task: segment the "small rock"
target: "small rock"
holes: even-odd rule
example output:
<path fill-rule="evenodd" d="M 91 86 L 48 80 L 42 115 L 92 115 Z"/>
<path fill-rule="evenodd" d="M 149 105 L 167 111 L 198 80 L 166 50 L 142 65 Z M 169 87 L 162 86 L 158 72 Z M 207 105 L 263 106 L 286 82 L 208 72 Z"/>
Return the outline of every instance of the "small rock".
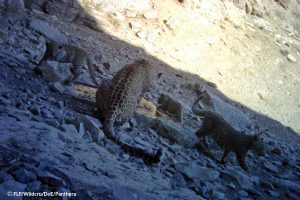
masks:
<path fill-rule="evenodd" d="M 0 104 L 5 105 L 10 105 L 11 103 L 11 101 L 3 97 L 0 97 Z"/>
<path fill-rule="evenodd" d="M 249 196 L 247 192 L 244 190 L 239 190 L 238 192 L 239 196 L 246 197 L 248 197 Z"/>
<path fill-rule="evenodd" d="M 9 180 L 14 180 L 14 178 L 9 174 L 3 171 L 0 171 L 0 183 L 2 183 Z"/>
<path fill-rule="evenodd" d="M 58 92 L 62 94 L 65 90 L 65 89 L 60 82 L 55 82 L 51 84 L 50 83 L 50 87 L 53 91 Z"/>
<path fill-rule="evenodd" d="M 142 24 L 136 21 L 132 22 L 131 23 L 130 21 L 129 26 L 132 30 L 139 30 L 143 27 Z"/>
<path fill-rule="evenodd" d="M 126 130 L 130 128 L 130 123 L 128 122 L 124 122 L 121 127 L 122 129 Z"/>
<path fill-rule="evenodd" d="M 33 181 L 36 180 L 36 175 L 29 171 L 23 168 L 19 168 L 19 169 L 13 172 L 14 177 L 15 175 L 16 180 L 21 182 L 22 183 L 28 183 Z"/>
<path fill-rule="evenodd" d="M 62 187 L 66 186 L 66 184 L 64 180 L 48 172 L 44 172 L 40 171 L 39 173 L 38 171 L 38 176 L 41 181 L 51 186 L 58 187 Z"/>
<path fill-rule="evenodd" d="M 63 109 L 64 107 L 64 102 L 62 101 L 55 101 L 54 105 L 58 107 L 56 108 Z"/>
<path fill-rule="evenodd" d="M 240 187 L 244 189 L 253 188 L 253 180 L 246 174 L 240 171 L 239 171 L 232 169 L 226 169 L 221 172 L 221 176 L 224 180 L 225 179 L 232 181 L 236 181 L 239 185 Z"/>
<path fill-rule="evenodd" d="M 296 63 L 296 58 L 291 54 L 287 54 L 287 58 L 290 62 L 295 63 Z"/>
<path fill-rule="evenodd" d="M 265 189 L 274 190 L 274 186 L 272 185 L 273 184 L 265 181 L 261 181 L 260 184 L 261 187 Z"/>
<path fill-rule="evenodd" d="M 267 190 L 267 192 L 270 196 L 278 198 L 279 196 L 280 198 L 280 193 L 279 192 L 275 192 L 271 190 Z"/>
<path fill-rule="evenodd" d="M 170 184 L 172 188 L 177 187 L 186 187 L 186 182 L 184 178 L 181 173 L 176 172 L 170 181 Z"/>
<path fill-rule="evenodd" d="M 95 143 L 99 143 L 100 141 L 104 136 L 104 134 L 102 130 L 101 131 L 102 125 L 97 119 L 96 119 L 90 116 L 86 115 L 81 115 L 79 121 L 82 122 L 83 122 L 85 129 L 90 133 L 91 137 Z"/>
<path fill-rule="evenodd" d="M 153 129 L 162 136 L 168 139 L 172 142 L 186 147 L 193 147 L 195 143 L 198 139 L 197 137 L 194 133 L 195 131 L 191 129 L 191 128 L 187 126 L 183 126 L 170 120 L 165 119 L 161 118 L 157 118 L 151 121 L 151 128 Z"/>
<path fill-rule="evenodd" d="M 158 12 L 154 10 L 146 12 L 143 14 L 143 15 L 145 19 L 153 19 L 157 18 L 158 14 Z"/>
<path fill-rule="evenodd" d="M 212 194 L 214 199 L 223 200 L 225 198 L 225 194 L 221 192 L 219 192 L 215 190 L 213 190 Z"/>
<path fill-rule="evenodd" d="M 80 137 L 82 138 L 84 136 L 85 130 L 84 125 L 85 124 L 81 123 L 79 125 L 79 131 L 78 132 Z"/>
<path fill-rule="evenodd" d="M 176 164 L 175 167 L 176 169 L 187 176 L 188 178 L 193 179 L 198 179 L 202 182 L 211 181 L 213 181 L 219 178 L 220 172 L 216 171 L 216 170 L 205 167 L 200 166 L 194 163 L 190 163 L 186 165 L 182 164 Z"/>
<path fill-rule="evenodd" d="M 35 108 L 30 109 L 30 112 L 35 115 L 40 115 L 41 113 L 40 109 L 37 107 L 33 107 Z"/>
<path fill-rule="evenodd" d="M 269 171 L 273 172 L 278 173 L 279 171 L 278 167 L 269 162 L 265 162 L 264 165 L 265 168 Z"/>
<path fill-rule="evenodd" d="M 27 184 L 26 192 L 27 191 L 32 191 L 30 192 L 38 191 L 39 191 L 39 190 L 41 186 L 41 182 L 39 181 L 34 181 L 32 182 Z"/>
<path fill-rule="evenodd" d="M 146 32 L 142 31 L 138 31 L 136 34 L 139 38 L 143 39 L 146 38 Z"/>
<path fill-rule="evenodd" d="M 272 150 L 272 153 L 277 155 L 281 155 L 281 151 L 280 148 L 276 147 Z"/>
<path fill-rule="evenodd" d="M 38 32 L 39 32 L 44 35 L 51 40 L 54 41 L 58 43 L 64 44 L 68 44 L 68 38 L 61 32 L 56 28 L 52 26 L 47 22 L 39 19 L 32 19 L 30 22 L 30 28 Z"/>

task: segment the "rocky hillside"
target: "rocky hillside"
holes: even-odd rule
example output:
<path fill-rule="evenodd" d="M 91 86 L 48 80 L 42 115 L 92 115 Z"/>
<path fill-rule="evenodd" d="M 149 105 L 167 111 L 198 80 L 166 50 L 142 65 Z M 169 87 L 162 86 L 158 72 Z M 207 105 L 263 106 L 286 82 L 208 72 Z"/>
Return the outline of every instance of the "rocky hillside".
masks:
<path fill-rule="evenodd" d="M 217 0 L 207 1 L 185 0 L 133 0 L 129 1 L 83 0 L 0 0 L 0 142 L 0 199 L 179 199 L 300 199 L 300 152 L 299 148 L 300 118 L 300 64 L 300 2 L 296 0 Z M 164 156 L 160 164 L 148 166 L 141 159 L 130 156 L 104 136 L 102 123 L 96 118 L 95 87 L 90 73 L 87 68 L 75 83 L 66 84 L 73 76 L 73 63 L 67 63 L 48 57 L 49 47 L 46 42 L 74 45 L 87 52 L 92 61 L 97 81 L 112 77 L 122 67 L 140 58 L 146 58 L 164 74 L 154 87 L 144 95 L 133 117 L 128 121 L 116 126 L 115 131 L 122 141 L 153 152 L 159 148 L 164 149 Z M 249 152 L 246 161 L 250 169 L 246 172 L 240 167 L 234 155 L 229 156 L 224 166 L 204 155 L 195 145 L 199 141 L 194 132 L 202 126 L 203 118 L 192 114 L 191 105 L 200 94 L 203 98 L 198 107 L 212 111 L 223 117 L 232 127 L 249 135 L 262 134 L 266 148 L 265 155 L 261 156 Z M 222 151 L 211 138 L 207 145 L 219 160 L 222 155 Z"/>

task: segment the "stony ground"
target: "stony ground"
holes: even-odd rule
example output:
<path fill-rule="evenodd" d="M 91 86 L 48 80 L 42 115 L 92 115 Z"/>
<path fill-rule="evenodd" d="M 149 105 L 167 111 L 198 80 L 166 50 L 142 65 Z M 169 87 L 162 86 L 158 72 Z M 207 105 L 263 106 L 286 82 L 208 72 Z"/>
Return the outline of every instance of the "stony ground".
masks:
<path fill-rule="evenodd" d="M 63 1 L 28 1 L 23 8 L 21 1 L 0 1 L 1 16 L 0 45 L 0 192 L 0 199 L 23 199 L 19 197 L 9 198 L 6 192 L 67 192 L 77 194 L 69 199 L 299 199 L 300 195 L 299 103 L 299 40 L 297 14 L 300 2 L 290 1 L 265 2 L 261 1 L 213 1 L 207 4 L 196 1 L 122 1 Z M 86 86 L 92 84 L 88 71 L 80 77 L 80 84 L 68 85 L 62 84 L 70 75 L 69 64 L 43 59 L 46 49 L 45 42 L 49 40 L 76 45 L 87 51 L 94 61 L 98 80 L 109 78 L 124 65 L 145 56 L 165 73 L 155 88 L 145 95 L 131 120 L 121 125 L 117 129 L 122 141 L 137 145 L 150 151 L 163 148 L 165 152 L 162 162 L 156 166 L 147 166 L 139 159 L 127 155 L 117 146 L 104 137 L 101 124 L 94 114 L 95 104 L 95 88 Z M 201 119 L 191 113 L 190 106 L 199 94 L 206 95 L 201 105 L 206 109 L 214 110 L 224 117 L 232 126 L 249 134 L 262 133 L 268 149 L 262 158 L 250 153 L 246 159 L 251 171 L 242 171 L 233 155 L 223 167 L 190 147 L 197 139 L 193 133 L 201 126 Z M 220 158 L 221 150 L 210 140 L 210 148 Z M 67 197 L 39 197 L 35 199 L 68 199 Z"/>

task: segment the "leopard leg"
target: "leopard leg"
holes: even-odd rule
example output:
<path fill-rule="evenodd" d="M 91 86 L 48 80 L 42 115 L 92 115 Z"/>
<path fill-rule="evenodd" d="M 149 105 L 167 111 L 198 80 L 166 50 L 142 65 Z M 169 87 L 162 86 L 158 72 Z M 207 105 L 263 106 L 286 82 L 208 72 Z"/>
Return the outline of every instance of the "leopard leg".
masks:
<path fill-rule="evenodd" d="M 227 151 L 226 149 L 223 153 L 221 160 L 218 162 L 221 164 L 225 164 L 225 160 L 229 153 L 228 149 Z"/>
<path fill-rule="evenodd" d="M 245 161 L 246 154 L 238 155 L 236 153 L 236 157 L 238 162 L 242 169 L 244 169 L 246 171 L 250 170 L 249 169 Z"/>

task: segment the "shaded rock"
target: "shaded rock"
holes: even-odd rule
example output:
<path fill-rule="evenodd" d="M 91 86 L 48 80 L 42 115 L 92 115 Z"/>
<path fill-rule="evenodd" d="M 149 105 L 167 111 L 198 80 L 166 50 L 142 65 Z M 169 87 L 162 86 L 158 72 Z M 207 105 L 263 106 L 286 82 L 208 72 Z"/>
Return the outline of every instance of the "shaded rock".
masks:
<path fill-rule="evenodd" d="M 186 187 L 186 182 L 184 178 L 181 173 L 176 172 L 170 181 L 170 183 L 172 187 L 172 188 L 177 187 Z"/>
<path fill-rule="evenodd" d="M 278 198 L 279 196 L 280 198 L 280 194 L 281 193 L 277 192 L 271 190 L 267 190 L 267 192 L 270 196 Z"/>
<path fill-rule="evenodd" d="M 264 181 L 261 181 L 260 186 L 263 188 L 267 189 L 274 190 L 274 185 L 273 187 L 272 183 Z"/>
<path fill-rule="evenodd" d="M 9 191 L 14 192 L 24 192 L 27 186 L 26 185 L 16 181 L 12 180 L 7 180 L 9 181 L 6 181 L 1 184 L 0 185 L 0 199 L 8 199 L 8 193 Z M 13 196 L 15 197 L 9 197 L 9 199 L 20 200 L 22 200 L 22 196 Z M 12 194 L 10 195 L 12 196 Z"/>
<path fill-rule="evenodd" d="M 272 153 L 276 154 L 277 155 L 281 155 L 281 151 L 280 148 L 275 147 L 272 151 Z"/>
<path fill-rule="evenodd" d="M 56 61 L 52 61 L 48 60 L 40 64 L 38 68 L 38 69 L 42 74 L 45 79 L 50 82 L 61 82 L 61 83 L 69 81 L 74 77 L 70 70 L 72 65 L 69 63 L 60 63 Z"/>
<path fill-rule="evenodd" d="M 65 90 L 65 89 L 60 82 L 53 82 L 55 83 L 51 83 L 50 86 L 50 87 L 53 91 L 58 92 L 62 94 Z"/>
<path fill-rule="evenodd" d="M 221 192 L 215 191 L 217 190 L 212 190 L 212 195 L 214 200 L 215 199 L 221 200 L 225 198 L 225 194 Z"/>
<path fill-rule="evenodd" d="M 22 183 L 28 183 L 33 181 L 37 179 L 36 175 L 29 171 L 24 168 L 19 168 L 19 169 L 13 172 L 14 177 L 15 175 L 16 180 L 21 182 Z"/>
<path fill-rule="evenodd" d="M 41 186 L 41 182 L 39 181 L 34 181 L 32 182 L 27 184 L 26 192 L 27 191 L 33 191 L 31 192 L 35 191 L 39 191 L 39 190 Z"/>
<path fill-rule="evenodd" d="M 269 162 L 265 162 L 264 165 L 265 169 L 267 169 L 269 171 L 273 172 L 278 173 L 279 171 L 278 167 Z"/>
<path fill-rule="evenodd" d="M 277 3 L 285 9 L 289 9 L 288 8 L 291 2 L 291 0 L 275 0 Z"/>
<path fill-rule="evenodd" d="M 187 176 L 190 180 L 197 179 L 201 181 L 201 182 L 212 181 L 213 181 L 219 178 L 220 172 L 213 169 L 207 168 L 208 167 L 203 167 L 193 163 L 189 163 L 191 164 L 179 164 L 175 165 L 175 167 L 178 171 Z"/>
<path fill-rule="evenodd" d="M 3 171 L 0 171 L 0 183 L 2 183 L 9 180 L 14 180 L 14 178 L 9 174 Z"/>
<path fill-rule="evenodd" d="M 290 180 L 276 178 L 272 178 L 272 182 L 273 182 L 278 186 L 288 188 L 286 189 L 291 189 L 296 191 L 300 191 L 300 184 L 297 183 Z"/>
<path fill-rule="evenodd" d="M 188 127 L 182 126 L 178 124 L 173 122 L 173 121 L 161 118 L 157 118 L 151 121 L 151 127 L 158 133 L 162 136 L 168 139 L 172 142 L 187 147 L 193 147 L 194 144 L 198 139 L 194 133 L 195 131 L 191 129 Z"/>
<path fill-rule="evenodd" d="M 236 170 L 232 169 L 226 169 L 221 172 L 221 176 L 224 180 L 225 179 L 232 181 L 236 181 L 239 185 L 240 187 L 244 189 L 253 188 L 253 180 L 246 174 Z"/>
<path fill-rule="evenodd" d="M 86 131 L 88 131 L 91 137 L 95 143 L 99 143 L 100 141 L 104 136 L 104 134 L 102 130 L 101 131 L 102 125 L 97 119 L 96 119 L 90 116 L 86 115 L 81 115 L 79 121 L 83 123 Z"/>
<path fill-rule="evenodd" d="M 38 177 L 42 182 L 47 184 L 51 186 L 60 187 L 66 186 L 66 184 L 64 180 L 48 172 L 44 172 L 40 171 L 39 173 L 38 171 Z"/>
<path fill-rule="evenodd" d="M 287 54 L 287 59 L 292 63 L 296 63 L 297 60 L 296 59 L 292 54 Z"/>
<path fill-rule="evenodd" d="M 64 44 L 68 44 L 68 38 L 61 32 L 56 28 L 52 26 L 48 23 L 45 21 L 38 19 L 32 19 L 30 22 L 30 28 L 42 34 L 51 40 L 56 42 L 59 43 Z"/>
<path fill-rule="evenodd" d="M 175 120 L 179 122 L 183 121 L 182 120 L 182 107 L 181 103 L 177 100 L 174 99 L 174 98 L 167 94 L 161 94 L 158 100 L 158 103 L 157 110 L 167 114 L 169 116 Z"/>
<path fill-rule="evenodd" d="M 239 196 L 244 197 L 248 197 L 249 196 L 247 192 L 244 190 L 239 190 L 238 193 Z"/>

